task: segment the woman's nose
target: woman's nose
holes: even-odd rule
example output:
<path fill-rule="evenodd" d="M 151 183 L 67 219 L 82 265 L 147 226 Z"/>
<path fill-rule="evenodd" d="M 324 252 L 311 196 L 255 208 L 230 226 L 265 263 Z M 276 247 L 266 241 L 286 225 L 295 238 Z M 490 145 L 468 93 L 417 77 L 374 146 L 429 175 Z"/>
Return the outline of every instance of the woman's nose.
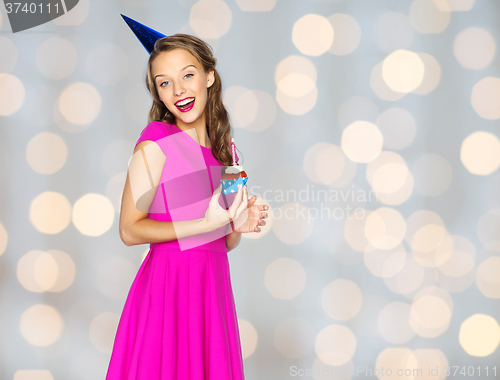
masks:
<path fill-rule="evenodd" d="M 175 87 L 174 92 L 176 96 L 178 96 L 185 92 L 184 88 L 178 85 L 179 86 Z"/>

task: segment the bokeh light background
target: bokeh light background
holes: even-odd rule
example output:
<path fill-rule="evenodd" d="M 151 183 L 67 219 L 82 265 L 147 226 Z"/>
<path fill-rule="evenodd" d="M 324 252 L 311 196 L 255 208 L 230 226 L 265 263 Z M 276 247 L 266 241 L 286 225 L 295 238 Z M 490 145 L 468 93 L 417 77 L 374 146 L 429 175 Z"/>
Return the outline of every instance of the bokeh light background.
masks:
<path fill-rule="evenodd" d="M 147 54 L 120 16 L 120 12 L 165 34 L 190 33 L 207 41 L 214 49 L 242 163 L 250 177 L 249 192 L 271 207 L 268 221 L 260 234 L 244 234 L 240 246 L 229 253 L 247 379 L 351 379 L 353 374 L 333 375 L 325 368 L 349 370 L 361 366 L 367 369 L 423 369 L 421 377 L 408 374 L 399 377 L 445 379 L 444 366 L 457 366 L 471 378 L 500 378 L 492 369 L 500 363 L 500 60 L 500 2 L 491 0 L 224 0 L 134 0 L 112 1 L 83 0 L 67 15 L 33 29 L 12 35 L 5 8 L 1 5 L 0 44 L 1 199 L 0 240 L 1 321 L 0 378 L 17 380 L 104 379 L 119 318 L 130 286 L 149 246 L 126 247 L 119 238 L 118 225 L 121 196 L 134 143 L 146 124 L 151 100 L 144 83 Z M 429 376 L 428 367 L 440 366 L 439 376 Z"/>

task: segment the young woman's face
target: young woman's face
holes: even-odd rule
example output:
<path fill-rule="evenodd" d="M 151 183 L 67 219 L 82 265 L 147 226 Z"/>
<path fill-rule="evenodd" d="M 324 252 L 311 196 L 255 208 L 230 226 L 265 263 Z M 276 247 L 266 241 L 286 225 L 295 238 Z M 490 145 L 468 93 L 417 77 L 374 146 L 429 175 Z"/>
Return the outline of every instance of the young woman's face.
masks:
<path fill-rule="evenodd" d="M 152 75 L 155 82 L 157 91 L 161 100 L 178 121 L 179 120 L 186 124 L 192 123 L 200 118 L 204 113 L 207 101 L 207 88 L 213 84 L 214 80 L 213 70 L 206 75 L 202 66 L 192 54 L 183 49 L 175 49 L 160 54 L 152 63 Z M 186 105 L 180 107 L 181 103 L 191 102 Z"/>

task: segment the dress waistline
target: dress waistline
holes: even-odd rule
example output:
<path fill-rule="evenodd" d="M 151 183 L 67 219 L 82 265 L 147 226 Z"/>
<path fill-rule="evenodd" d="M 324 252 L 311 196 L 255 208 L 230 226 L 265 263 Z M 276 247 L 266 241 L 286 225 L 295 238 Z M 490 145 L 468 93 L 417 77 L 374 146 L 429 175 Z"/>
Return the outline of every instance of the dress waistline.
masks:
<path fill-rule="evenodd" d="M 163 243 L 154 243 L 150 244 L 150 250 L 159 249 L 163 249 L 163 248 L 169 251 L 177 252 L 184 253 L 182 252 L 201 251 L 218 252 L 223 253 L 227 253 L 227 250 L 212 249 L 206 248 L 199 248 L 195 247 L 183 250 L 179 249 L 178 247 L 167 245 Z"/>

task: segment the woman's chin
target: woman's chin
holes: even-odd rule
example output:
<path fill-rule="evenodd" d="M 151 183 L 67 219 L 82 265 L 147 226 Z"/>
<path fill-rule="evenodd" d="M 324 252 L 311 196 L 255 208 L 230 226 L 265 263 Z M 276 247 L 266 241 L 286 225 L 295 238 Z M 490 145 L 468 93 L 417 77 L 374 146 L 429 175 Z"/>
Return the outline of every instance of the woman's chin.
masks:
<path fill-rule="evenodd" d="M 176 119 L 181 122 L 185 124 L 191 124 L 198 120 L 201 116 L 202 115 L 197 115 L 193 113 L 194 114 L 186 115 L 182 115 L 176 116 Z"/>

